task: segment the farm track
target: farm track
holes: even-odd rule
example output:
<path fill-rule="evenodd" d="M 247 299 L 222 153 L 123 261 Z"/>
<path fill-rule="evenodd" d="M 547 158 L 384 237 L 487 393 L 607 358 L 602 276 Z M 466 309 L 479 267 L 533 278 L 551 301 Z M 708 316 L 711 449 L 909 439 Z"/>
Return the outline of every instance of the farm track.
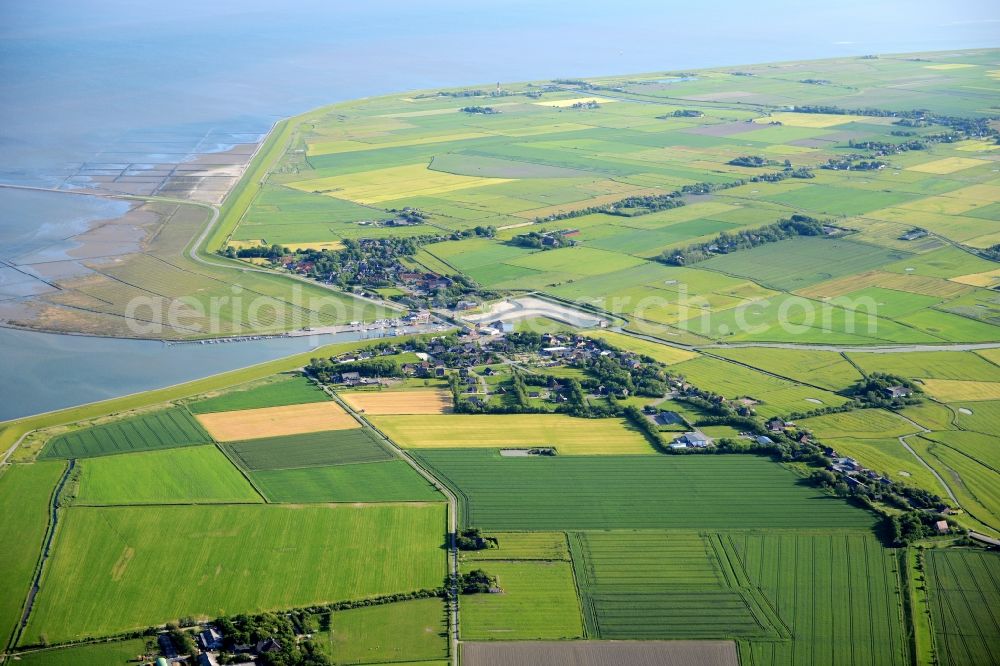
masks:
<path fill-rule="evenodd" d="M 70 459 L 63 473 L 55 487 L 50 498 L 49 517 L 49 524 L 42 545 L 32 582 L 24 602 L 22 615 L 7 648 L 12 649 L 18 644 L 28 623 L 37 595 L 40 590 L 41 579 L 45 569 L 45 565 L 51 554 L 53 542 L 55 538 L 58 521 L 58 508 L 59 496 L 76 465 L 76 459 Z M 0 663 L 6 663 L 6 659 L 0 659 Z"/>
<path fill-rule="evenodd" d="M 369 427 L 383 442 L 390 449 L 447 498 L 448 504 L 448 536 L 448 573 L 453 582 L 448 602 L 449 626 L 449 642 L 450 660 L 453 666 L 459 666 L 459 607 L 457 583 L 459 572 L 458 552 L 456 543 L 458 499 L 448 486 L 440 481 L 429 471 L 422 466 L 375 426 L 369 422 L 365 416 L 355 410 L 335 392 L 324 386 L 323 390 L 355 419 L 363 426 Z"/>

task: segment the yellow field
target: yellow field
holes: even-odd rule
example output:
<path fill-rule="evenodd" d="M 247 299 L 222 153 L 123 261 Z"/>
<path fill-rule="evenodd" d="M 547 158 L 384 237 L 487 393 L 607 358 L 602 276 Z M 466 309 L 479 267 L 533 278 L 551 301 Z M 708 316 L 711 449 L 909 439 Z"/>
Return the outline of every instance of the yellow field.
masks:
<path fill-rule="evenodd" d="M 377 416 L 370 420 L 399 446 L 410 448 L 503 448 L 554 447 L 562 455 L 649 454 L 655 452 L 642 434 L 631 428 L 624 419 L 590 419 L 574 418 L 564 415 L 438 415 L 416 416 Z"/>
<path fill-rule="evenodd" d="M 262 246 L 265 242 L 261 239 L 257 239 L 253 240 L 229 240 L 228 245 L 238 250 L 243 249 Z"/>
<path fill-rule="evenodd" d="M 371 415 L 400 415 L 443 414 L 452 410 L 452 396 L 450 391 L 434 389 L 429 390 L 345 392 L 340 394 L 341 398 L 355 410 Z"/>
<path fill-rule="evenodd" d="M 984 202 L 974 201 L 949 194 L 944 196 L 933 196 L 909 202 L 899 204 L 896 208 L 949 215 L 957 215 L 984 205 Z"/>
<path fill-rule="evenodd" d="M 960 198 L 964 200 L 972 200 L 984 203 L 993 203 L 1000 202 L 1000 182 L 995 180 L 973 185 L 949 192 L 947 196 L 954 198 Z"/>
<path fill-rule="evenodd" d="M 950 70 L 977 67 L 973 64 L 957 63 L 941 63 L 943 64 L 927 65 L 925 67 L 926 69 L 937 70 Z"/>
<path fill-rule="evenodd" d="M 366 142 L 351 140 L 319 141 L 307 144 L 307 154 L 310 156 L 326 154 L 335 154 L 385 148 L 421 145 L 487 137 L 492 135 L 480 132 L 465 132 L 442 135 L 417 137 L 392 141 L 376 142 Z"/>
<path fill-rule="evenodd" d="M 879 122 L 879 119 L 856 115 L 844 114 L 801 113 L 789 112 L 778 112 L 766 117 L 753 119 L 755 123 L 766 124 L 776 121 L 788 126 L 796 127 L 815 128 L 819 129 L 852 122 Z"/>
<path fill-rule="evenodd" d="M 614 346 L 653 358 L 658 361 L 667 365 L 678 363 L 697 357 L 698 353 L 652 342 L 616 332 L 604 330 L 585 331 L 588 337 L 598 338 Z"/>
<path fill-rule="evenodd" d="M 960 380 L 923 379 L 924 388 L 928 394 L 942 402 L 957 402 L 995 400 L 1000 399 L 1000 382 L 987 382 Z"/>
<path fill-rule="evenodd" d="M 616 102 L 618 100 L 596 97 L 581 97 L 577 98 L 532 102 L 536 105 L 557 108 L 563 108 L 570 107 L 577 103 L 596 102 L 600 104 Z"/>
<path fill-rule="evenodd" d="M 870 271 L 861 274 L 834 279 L 793 292 L 799 295 L 812 298 L 831 298 L 869 287 L 878 287 L 931 296 L 955 297 L 969 291 L 967 287 L 941 278 L 880 271 Z"/>
<path fill-rule="evenodd" d="M 989 287 L 995 283 L 1000 277 L 1000 269 L 993 269 L 995 270 L 953 277 L 949 280 L 963 284 L 979 287 Z"/>
<path fill-rule="evenodd" d="M 907 170 L 940 175 L 953 173 L 962 170 L 990 163 L 988 160 L 982 160 L 970 158 L 958 157 L 950 157 L 908 167 Z"/>
<path fill-rule="evenodd" d="M 967 152 L 990 151 L 1000 149 L 1000 145 L 986 140 L 968 140 L 957 143 L 953 146 L 955 150 Z"/>
<path fill-rule="evenodd" d="M 276 407 L 271 407 L 196 415 L 197 419 L 217 441 L 233 441 L 325 431 L 357 428 L 361 425 L 336 403 L 331 401 Z"/>
<path fill-rule="evenodd" d="M 512 179 L 457 175 L 429 170 L 426 164 L 420 163 L 289 183 L 292 188 L 308 192 L 317 192 L 362 204 L 372 204 L 409 197 L 426 196 L 487 185 L 512 182 Z"/>
<path fill-rule="evenodd" d="M 343 242 L 339 240 L 335 240 L 333 241 L 305 242 L 290 243 L 285 245 L 287 247 L 293 250 L 303 250 L 307 249 L 320 250 L 340 250 L 344 248 Z"/>

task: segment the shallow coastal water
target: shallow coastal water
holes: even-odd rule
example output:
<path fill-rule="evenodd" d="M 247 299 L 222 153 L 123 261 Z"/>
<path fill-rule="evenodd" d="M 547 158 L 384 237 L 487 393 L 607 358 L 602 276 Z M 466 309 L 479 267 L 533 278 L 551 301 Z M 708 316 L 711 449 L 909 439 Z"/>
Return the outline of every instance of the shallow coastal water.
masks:
<path fill-rule="evenodd" d="M 950 24 L 932 2 L 838 3 L 826 21 L 805 23 L 784 3 L 773 0 L 749 4 L 727 0 L 694 6 L 648 0 L 626 3 L 513 1 L 485 6 L 453 1 L 360 3 L 240 1 L 149 3 L 109 0 L 80 3 L 55 0 L 0 5 L 0 182 L 56 187 L 73 180 L 83 164 L 158 161 L 165 155 L 192 150 L 223 150 L 267 130 L 276 119 L 326 103 L 408 89 L 648 71 L 676 72 L 698 67 L 858 54 L 987 46 L 995 42 L 997 22 L 990 3 L 961 1 L 949 13 L 973 18 Z M 0 329 L 0 420 L 171 384 L 310 348 L 307 340 L 280 340 L 222 345 L 168 347 L 159 343 L 58 336 Z M 72 248 L 72 237 L 93 222 L 124 213 L 128 204 L 85 197 L 0 190 L 0 260 L 40 251 L 61 254 Z M 0 266 L 0 287 L 17 296 L 19 276 Z M 768 18 L 782 12 L 781 22 Z"/>

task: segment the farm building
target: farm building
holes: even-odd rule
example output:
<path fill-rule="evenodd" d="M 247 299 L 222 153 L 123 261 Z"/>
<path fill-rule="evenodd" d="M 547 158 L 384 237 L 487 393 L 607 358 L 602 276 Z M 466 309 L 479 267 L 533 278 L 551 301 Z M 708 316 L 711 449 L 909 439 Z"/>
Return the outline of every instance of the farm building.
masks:
<path fill-rule="evenodd" d="M 677 412 L 669 411 L 660 411 L 646 416 L 653 424 L 660 426 L 669 426 L 684 423 L 683 418 Z"/>
<path fill-rule="evenodd" d="M 945 534 L 949 532 L 950 528 L 948 522 L 945 520 L 940 520 L 935 522 L 935 528 L 939 534 Z"/>
<path fill-rule="evenodd" d="M 199 647 L 203 650 L 211 650 L 218 649 L 222 643 L 222 635 L 213 627 L 209 627 L 209 628 L 199 633 L 196 639 Z"/>
<path fill-rule="evenodd" d="M 912 390 L 903 386 L 891 386 L 893 387 L 888 387 L 883 390 L 886 397 L 893 399 L 907 397 L 912 394 Z"/>
<path fill-rule="evenodd" d="M 774 443 L 772 439 L 764 435 L 760 435 L 755 438 L 758 445 L 769 445 Z"/>
<path fill-rule="evenodd" d="M 696 448 L 702 448 L 711 445 L 713 442 L 711 438 L 699 432 L 688 432 L 675 439 L 670 448 L 685 448 L 689 447 Z"/>

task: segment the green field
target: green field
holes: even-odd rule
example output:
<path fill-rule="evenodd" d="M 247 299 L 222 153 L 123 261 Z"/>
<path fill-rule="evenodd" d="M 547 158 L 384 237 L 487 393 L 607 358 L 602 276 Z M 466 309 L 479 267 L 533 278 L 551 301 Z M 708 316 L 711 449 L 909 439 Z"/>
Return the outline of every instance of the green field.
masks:
<path fill-rule="evenodd" d="M 47 443 L 40 458 L 79 458 L 194 445 L 213 441 L 186 409 L 175 407 L 71 431 L 53 438 Z"/>
<path fill-rule="evenodd" d="M 799 238 L 760 246 L 752 249 L 713 258 L 701 263 L 700 267 L 736 276 L 748 278 L 768 287 L 790 291 L 835 278 L 872 269 L 901 259 L 903 254 L 875 246 L 844 240 L 809 238 Z"/>
<path fill-rule="evenodd" d="M 953 379 L 975 381 L 1000 381 L 1000 367 L 971 352 L 911 352 L 907 353 L 849 353 L 848 357 L 867 373 L 879 372 L 894 374 L 910 378 Z"/>
<path fill-rule="evenodd" d="M 997 610 L 1000 606 L 1000 557 L 995 553 L 970 550 L 930 550 L 924 555 L 936 650 L 942 666 L 954 666 L 969 664 L 987 666 L 1000 664 L 1000 624 L 997 617 Z"/>
<path fill-rule="evenodd" d="M 325 654 L 337 664 L 363 664 L 428 661 L 447 658 L 448 652 L 446 611 L 442 599 L 431 598 L 412 600 L 335 612 L 329 617 L 330 629 L 314 634 L 314 640 Z"/>
<path fill-rule="evenodd" d="M 170 504 L 238 503 L 263 501 L 243 476 L 214 445 L 115 455 L 83 460 L 79 464 L 81 472 L 75 503 L 86 505 Z"/>
<path fill-rule="evenodd" d="M 568 561 L 570 557 L 566 535 L 561 532 L 493 532 L 488 535 L 497 540 L 498 547 L 480 550 L 464 551 L 460 554 L 463 561 L 508 560 Z"/>
<path fill-rule="evenodd" d="M 462 523 L 490 530 L 574 530 L 628 528 L 695 528 L 712 529 L 746 527 L 871 527 L 873 516 L 799 483 L 794 475 L 775 463 L 753 456 L 564 456 L 529 458 L 503 458 L 494 450 L 422 450 L 416 455 L 460 496 Z"/>
<path fill-rule="evenodd" d="M 602 639 L 653 638 L 689 639 L 728 638 L 760 638 L 776 640 L 787 636 L 780 620 L 751 586 L 732 552 L 725 552 L 727 542 L 717 537 L 681 532 L 613 532 L 572 533 L 570 541 L 584 605 L 588 634 Z"/>
<path fill-rule="evenodd" d="M 489 561 L 463 564 L 462 571 L 480 568 L 496 578 L 502 593 L 465 595 L 461 598 L 462 640 L 542 640 L 582 638 L 584 630 L 571 563 L 558 561 Z"/>
<path fill-rule="evenodd" d="M 861 373 L 841 355 L 835 352 L 807 350 L 755 348 L 713 349 L 712 354 L 719 356 L 793 380 L 834 391 L 845 389 L 862 378 Z"/>
<path fill-rule="evenodd" d="M 924 434 L 910 443 L 921 452 L 923 458 L 948 481 L 964 508 L 980 521 L 985 523 L 994 529 L 1000 531 L 1000 441 L 996 436 L 970 432 L 941 431 Z"/>
<path fill-rule="evenodd" d="M 69 508 L 65 514 L 22 644 L 36 643 L 42 636 L 53 642 L 104 635 L 166 622 L 184 616 L 208 616 L 296 607 L 321 602 L 362 598 L 439 586 L 444 572 L 444 505 L 327 506 L 315 507 L 243 506 Z M 288 576 L 288 571 L 336 571 L 338 575 Z"/>
<path fill-rule="evenodd" d="M 150 639 L 132 639 L 126 640 L 37 651 L 18 655 L 16 663 L 32 666 L 122 666 L 136 663 L 137 655 L 154 654 L 160 649 L 154 645 L 148 650 Z"/>
<path fill-rule="evenodd" d="M 329 466 L 316 466 L 305 468 L 264 470 L 252 472 L 250 476 L 269 501 L 284 503 L 440 501 L 444 498 L 424 479 L 405 462 L 400 460 L 393 461 Z"/>
<path fill-rule="evenodd" d="M 27 596 L 49 522 L 50 499 L 66 465 L 54 462 L 11 466 L 0 474 L 0 507 L 4 516 L 0 523 L 0 570 L 4 571 L 0 588 L 0 629 L 3 645 L 6 646 L 21 616 L 22 606 Z"/>
<path fill-rule="evenodd" d="M 849 664 L 908 665 L 906 629 L 902 622 L 900 586 L 896 553 L 881 547 L 873 535 L 863 532 L 798 533 L 775 531 L 733 534 L 729 538 L 752 584 L 760 590 L 792 633 L 792 640 L 785 642 L 753 642 L 741 645 L 742 663 L 765 664 L 813 664 L 819 666 Z"/>
<path fill-rule="evenodd" d="M 854 437 L 863 439 L 893 437 L 915 433 L 919 431 L 918 427 L 889 411 L 877 409 L 860 409 L 852 411 L 823 415 L 801 420 L 798 425 L 813 432 L 818 438 L 835 437 Z"/>
<path fill-rule="evenodd" d="M 274 381 L 247 387 L 238 387 L 216 396 L 190 402 L 186 405 L 192 413 L 198 414 L 318 402 L 329 398 L 323 390 L 301 375 L 279 377 Z"/>
<path fill-rule="evenodd" d="M 393 460 L 393 456 L 367 428 L 342 430 L 257 439 L 243 442 L 228 443 L 223 446 L 234 460 L 244 468 L 251 471 L 285 469 Z"/>

